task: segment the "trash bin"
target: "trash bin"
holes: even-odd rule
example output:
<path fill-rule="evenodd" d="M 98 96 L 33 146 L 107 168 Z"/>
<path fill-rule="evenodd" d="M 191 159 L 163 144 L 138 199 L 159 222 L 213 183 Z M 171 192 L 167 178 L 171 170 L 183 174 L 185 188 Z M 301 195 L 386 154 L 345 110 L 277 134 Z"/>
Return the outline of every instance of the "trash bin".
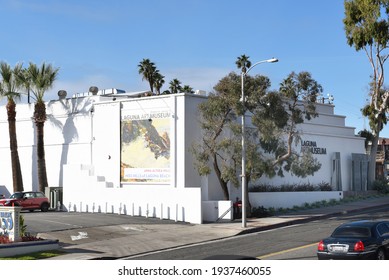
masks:
<path fill-rule="evenodd" d="M 233 210 L 234 210 L 233 214 L 233 218 L 236 219 L 241 219 L 242 217 L 242 201 L 238 200 L 240 201 L 237 200 L 233 205 Z"/>

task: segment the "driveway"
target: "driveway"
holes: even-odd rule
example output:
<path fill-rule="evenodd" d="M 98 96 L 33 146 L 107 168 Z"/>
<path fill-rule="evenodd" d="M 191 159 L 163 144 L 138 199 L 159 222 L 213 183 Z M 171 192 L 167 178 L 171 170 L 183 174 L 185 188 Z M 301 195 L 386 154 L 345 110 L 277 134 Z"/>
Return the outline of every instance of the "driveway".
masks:
<path fill-rule="evenodd" d="M 97 227 L 121 225 L 142 225 L 165 224 L 177 224 L 176 222 L 169 220 L 163 220 L 154 218 L 136 217 L 125 215 L 112 214 L 94 213 L 63 212 L 44 212 L 36 211 L 34 212 L 23 212 L 21 213 L 25 220 L 25 224 L 27 225 L 27 232 L 33 234 L 44 233 L 67 230 Z"/>

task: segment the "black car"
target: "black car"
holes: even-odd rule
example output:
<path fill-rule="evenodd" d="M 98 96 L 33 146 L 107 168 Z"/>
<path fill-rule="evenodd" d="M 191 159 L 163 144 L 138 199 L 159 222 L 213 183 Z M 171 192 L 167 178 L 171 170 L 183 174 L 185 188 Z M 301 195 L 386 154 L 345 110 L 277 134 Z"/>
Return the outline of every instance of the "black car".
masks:
<path fill-rule="evenodd" d="M 319 242 L 317 252 L 317 256 L 319 260 L 324 259 L 374 259 L 385 260 L 389 255 L 389 221 L 356 221 L 343 224 L 335 229 L 331 236 Z"/>

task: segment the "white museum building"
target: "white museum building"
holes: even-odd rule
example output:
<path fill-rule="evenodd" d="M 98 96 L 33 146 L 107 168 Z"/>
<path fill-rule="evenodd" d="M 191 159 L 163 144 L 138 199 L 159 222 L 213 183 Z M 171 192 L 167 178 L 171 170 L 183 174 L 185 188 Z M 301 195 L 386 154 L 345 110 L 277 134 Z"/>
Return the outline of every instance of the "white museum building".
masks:
<path fill-rule="evenodd" d="M 190 149 L 194 142 L 200 142 L 202 134 L 199 124 L 198 104 L 207 100 L 207 96 L 202 92 L 140 97 L 140 93 L 127 93 L 113 88 L 92 93 L 78 94 L 71 97 L 61 96 L 57 99 L 46 103 L 48 117 L 44 127 L 45 154 L 49 189 L 47 193 L 53 198 L 57 190 L 62 190 L 61 209 L 66 211 L 97 212 L 150 217 L 201 224 L 205 221 L 214 221 L 232 205 L 233 201 L 222 201 L 223 196 L 215 175 L 199 176 Z M 345 126 L 346 117 L 334 114 L 334 104 L 316 103 L 319 116 L 301 125 L 302 137 L 299 149 L 311 149 L 322 165 L 321 169 L 312 176 L 304 178 L 289 176 L 261 180 L 274 184 L 308 182 L 314 184 L 329 182 L 334 190 L 327 199 L 341 197 L 344 191 L 366 190 L 366 178 L 364 171 L 367 167 L 364 144 L 364 138 L 355 136 L 355 128 Z M 16 123 L 18 146 L 24 185 L 24 190 L 38 190 L 35 125 L 32 119 L 34 104 L 17 104 L 17 119 Z M 7 115 L 5 106 L 0 106 L 0 193 L 8 197 L 12 192 L 12 177 Z M 230 186 L 231 197 L 241 198 L 241 189 Z M 267 207 L 272 199 L 266 197 L 266 202 L 256 202 Z M 289 197 L 280 203 L 291 202 Z M 231 218 L 231 212 L 224 217 Z"/>

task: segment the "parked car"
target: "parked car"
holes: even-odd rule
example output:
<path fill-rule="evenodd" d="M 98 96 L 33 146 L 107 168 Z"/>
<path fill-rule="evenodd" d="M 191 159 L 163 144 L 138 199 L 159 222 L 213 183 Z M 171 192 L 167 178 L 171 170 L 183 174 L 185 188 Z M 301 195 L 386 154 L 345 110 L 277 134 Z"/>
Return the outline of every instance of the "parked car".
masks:
<path fill-rule="evenodd" d="M 41 192 L 28 191 L 26 192 L 17 192 L 13 194 L 7 199 L 0 199 L 0 205 L 5 206 L 21 206 L 23 211 L 24 210 L 28 210 L 33 211 L 37 209 L 39 209 L 43 212 L 47 212 L 49 210 L 50 204 L 48 198 Z"/>
<path fill-rule="evenodd" d="M 317 255 L 318 259 L 372 259 L 385 260 L 389 255 L 389 221 L 355 221 L 343 224 L 335 229 L 331 236 L 319 242 L 317 250 Z"/>

